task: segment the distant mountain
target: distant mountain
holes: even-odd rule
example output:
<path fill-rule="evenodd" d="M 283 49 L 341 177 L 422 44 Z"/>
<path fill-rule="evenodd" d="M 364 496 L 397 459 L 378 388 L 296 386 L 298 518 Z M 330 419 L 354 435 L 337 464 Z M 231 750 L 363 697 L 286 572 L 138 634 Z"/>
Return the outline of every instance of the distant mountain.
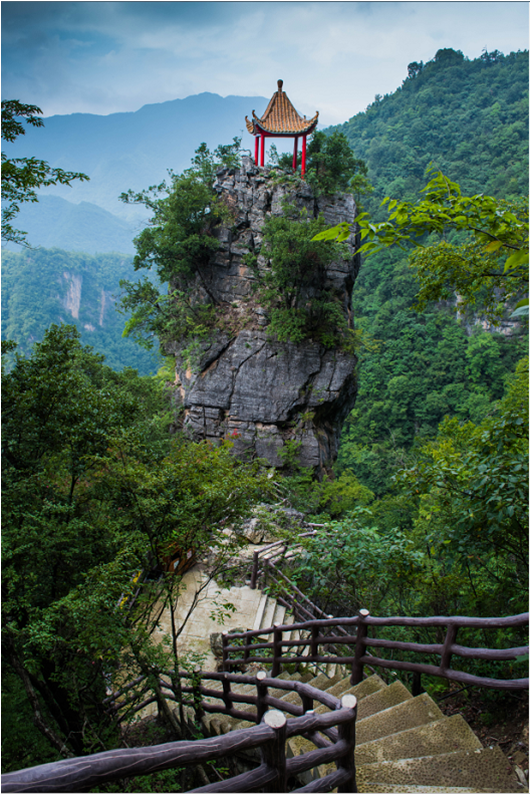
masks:
<path fill-rule="evenodd" d="M 26 127 L 26 134 L 4 147 L 8 157 L 34 156 L 48 161 L 51 166 L 86 173 L 91 182 L 75 183 L 71 188 L 60 186 L 43 189 L 42 194 L 51 194 L 75 203 L 88 202 L 98 206 L 129 223 L 147 217 L 143 209 L 126 205 L 117 200 L 120 194 L 129 189 L 140 190 L 159 183 L 166 177 L 168 168 L 179 172 L 188 166 L 196 148 L 204 141 L 211 148 L 230 142 L 236 136 L 242 136 L 242 145 L 250 148 L 253 143 L 245 128 L 245 115 L 250 115 L 252 110 L 263 112 L 268 101 L 261 97 L 224 97 L 209 92 L 181 99 L 144 106 L 135 112 L 110 114 L 106 116 L 79 113 L 45 118 L 43 128 Z"/>
<path fill-rule="evenodd" d="M 141 227 L 140 223 L 129 223 L 92 203 L 84 202 L 73 204 L 58 196 L 42 195 L 37 203 L 31 203 L 21 206 L 21 210 L 16 219 L 16 228 L 27 232 L 27 240 L 32 247 L 57 248 L 91 254 L 115 252 L 132 255 L 135 251 L 133 239 Z M 10 251 L 20 252 L 22 247 L 15 244 L 9 244 L 5 247 Z"/>

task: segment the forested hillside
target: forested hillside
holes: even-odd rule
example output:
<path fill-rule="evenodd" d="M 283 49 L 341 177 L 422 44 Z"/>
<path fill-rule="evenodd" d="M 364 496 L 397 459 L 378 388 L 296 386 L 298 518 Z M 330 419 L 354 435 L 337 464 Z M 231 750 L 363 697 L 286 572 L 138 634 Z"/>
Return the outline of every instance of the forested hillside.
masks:
<path fill-rule="evenodd" d="M 17 342 L 19 353 L 30 354 L 33 343 L 41 341 L 47 328 L 53 323 L 68 323 L 76 326 L 80 332 L 82 341 L 105 355 L 107 364 L 116 370 L 132 366 L 145 375 L 156 371 L 158 364 L 157 355 L 138 346 L 130 339 L 121 337 L 128 316 L 116 311 L 116 303 L 120 293 L 119 280 L 133 277 L 134 271 L 131 258 L 121 254 L 106 254 L 95 256 L 56 249 L 36 249 L 20 253 L 2 252 L 2 338 Z"/>
<path fill-rule="evenodd" d="M 458 181 L 466 194 L 485 193 L 499 198 L 528 193 L 528 138 L 529 52 L 510 53 L 507 57 L 495 50 L 471 61 L 452 49 L 442 49 L 427 64 L 411 63 L 408 67 L 408 76 L 394 93 L 383 97 L 377 96 L 367 110 L 334 129 L 344 133 L 357 156 L 366 161 L 375 191 L 373 205 L 387 195 L 412 200 L 423 185 L 424 172 L 430 163 L 452 179 Z"/>
<path fill-rule="evenodd" d="M 380 496 L 391 487 L 390 477 L 396 466 L 405 464 L 414 442 L 434 437 L 445 414 L 478 423 L 491 412 L 493 401 L 501 397 L 506 379 L 527 347 L 527 323 L 508 322 L 509 310 L 498 328 L 482 322 L 481 313 L 463 313 L 458 322 L 455 300 L 429 304 L 423 312 L 412 310 L 419 286 L 408 263 L 408 251 L 389 249 L 365 258 L 353 292 L 355 324 L 373 341 L 363 354 L 359 372 L 360 384 L 356 406 L 345 425 L 337 470 L 352 469 L 363 483 Z M 377 98 L 368 109 L 337 129 L 345 134 L 357 157 L 365 159 L 374 192 L 361 198 L 365 209 L 377 220 L 388 216 L 379 206 L 385 195 L 400 201 L 417 201 L 426 182 L 425 171 L 429 163 L 460 184 L 464 194 L 485 193 L 502 200 L 526 195 L 528 187 L 528 53 L 486 53 L 471 62 L 453 50 L 440 50 L 428 64 L 411 63 L 402 87 L 391 95 Z"/>

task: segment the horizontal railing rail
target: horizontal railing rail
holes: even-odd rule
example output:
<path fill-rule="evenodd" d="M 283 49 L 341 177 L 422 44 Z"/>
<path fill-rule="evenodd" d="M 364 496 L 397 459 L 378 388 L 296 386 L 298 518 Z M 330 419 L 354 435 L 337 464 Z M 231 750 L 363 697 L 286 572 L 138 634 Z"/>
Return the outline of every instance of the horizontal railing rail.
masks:
<path fill-rule="evenodd" d="M 354 755 L 357 702 L 355 696 L 347 695 L 340 700 L 301 682 L 277 680 L 269 677 L 262 671 L 255 677 L 217 673 L 205 673 L 198 681 L 198 673 L 181 675 L 193 679 L 192 685 L 183 687 L 183 691 L 194 695 L 193 703 L 198 717 L 206 710 L 256 722 L 256 726 L 203 740 L 181 741 L 143 748 L 118 749 L 83 757 L 66 759 L 2 775 L 2 792 L 66 792 L 79 791 L 123 778 L 206 762 L 260 747 L 262 761 L 259 767 L 246 773 L 196 789 L 191 792 L 249 792 L 266 786 L 269 791 L 286 791 L 287 778 L 325 763 L 336 762 L 337 771 L 294 792 L 327 792 L 338 786 L 340 792 L 356 792 Z M 306 736 L 317 746 L 316 750 L 285 760 L 285 741 L 294 736 Z M 302 704 L 287 703 L 268 695 L 269 686 L 297 692 Z M 230 687 L 237 683 L 256 685 L 256 696 L 241 694 Z M 231 707 L 234 702 L 256 705 L 256 712 L 244 712 Z M 313 712 L 313 701 L 323 704 L 331 711 L 321 714 Z M 207 679 L 220 682 L 223 689 L 206 688 L 201 682 Z M 288 719 L 279 709 L 297 716 Z"/>
<path fill-rule="evenodd" d="M 498 649 L 471 647 L 455 643 L 459 629 L 511 629 L 529 626 L 529 613 L 499 618 L 451 617 L 372 617 L 367 610 L 360 610 L 358 616 L 337 618 L 330 617 L 286 625 L 279 625 L 241 633 L 224 633 L 222 637 L 224 671 L 239 662 L 271 664 L 273 676 L 278 676 L 283 665 L 302 663 L 328 664 L 333 663 L 351 665 L 351 682 L 356 685 L 363 677 L 364 666 L 405 671 L 414 674 L 414 694 L 420 691 L 420 675 L 424 674 L 441 677 L 468 685 L 509 690 L 528 689 L 529 678 L 505 679 L 475 675 L 450 667 L 451 659 L 456 657 L 485 661 L 508 661 L 529 654 L 529 645 Z M 375 634 L 376 629 L 390 627 L 437 627 L 447 629 L 443 643 L 423 643 L 394 640 L 369 636 L 369 629 Z M 367 650 L 380 649 L 440 657 L 439 665 L 374 656 Z M 294 629 L 308 635 L 297 640 L 283 638 L 284 634 L 291 634 Z M 273 641 L 263 641 L 263 636 L 273 634 Z M 343 653 L 337 654 L 337 646 L 341 646 Z M 356 634 L 348 634 L 355 627 Z M 323 647 L 334 650 L 332 654 Z"/>

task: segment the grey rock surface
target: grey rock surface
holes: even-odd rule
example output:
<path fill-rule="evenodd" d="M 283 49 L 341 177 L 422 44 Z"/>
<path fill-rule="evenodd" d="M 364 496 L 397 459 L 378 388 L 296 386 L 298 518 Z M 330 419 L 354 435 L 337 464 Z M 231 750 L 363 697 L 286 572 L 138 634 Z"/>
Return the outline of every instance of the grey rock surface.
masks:
<path fill-rule="evenodd" d="M 244 158 L 240 170 L 226 169 L 218 172 L 215 189 L 233 213 L 234 223 L 231 228 L 223 226 L 216 230 L 220 246 L 202 273 L 197 289 L 214 298 L 238 331 L 219 331 L 211 341 L 198 343 L 198 352 L 192 364 L 177 344 L 167 344 L 166 351 L 176 355 L 175 399 L 183 426 L 196 439 L 219 439 L 230 435 L 234 442 L 234 451 L 239 457 L 264 458 L 273 466 L 280 467 L 284 464 L 280 452 L 290 440 L 297 444 L 300 464 L 314 469 L 321 478 L 336 458 L 339 435 L 342 423 L 354 404 L 356 392 L 355 356 L 311 341 L 299 343 L 279 342 L 268 335 L 266 311 L 258 304 L 253 291 L 254 273 L 245 263 L 243 256 L 261 246 L 263 221 L 271 214 L 282 214 L 285 199 L 315 217 L 322 213 L 328 223 L 352 222 L 356 213 L 354 198 L 349 194 L 316 198 L 310 186 L 304 182 L 284 183 L 275 178 L 275 170 L 256 167 L 250 158 Z M 351 293 L 359 267 L 359 255 L 355 255 L 355 240 L 352 234 L 348 242 L 349 258 L 333 262 L 327 270 L 327 284 L 342 293 L 345 315 L 352 326 Z M 259 269 L 267 263 L 259 256 Z"/>

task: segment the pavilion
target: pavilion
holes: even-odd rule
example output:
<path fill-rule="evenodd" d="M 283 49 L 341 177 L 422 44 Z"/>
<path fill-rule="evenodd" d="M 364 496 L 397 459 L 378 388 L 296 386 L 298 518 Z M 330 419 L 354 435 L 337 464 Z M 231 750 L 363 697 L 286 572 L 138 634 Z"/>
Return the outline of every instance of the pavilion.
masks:
<path fill-rule="evenodd" d="M 265 143 L 265 137 L 294 138 L 293 168 L 295 172 L 297 164 L 298 140 L 302 136 L 302 152 L 301 175 L 304 179 L 306 163 L 306 143 L 307 135 L 313 132 L 317 125 L 319 114 L 318 110 L 312 119 L 308 119 L 299 115 L 287 96 L 282 89 L 283 81 L 278 79 L 278 89 L 272 97 L 262 117 L 258 118 L 253 109 L 252 114 L 252 121 L 245 117 L 248 133 L 255 135 L 255 164 L 258 165 L 259 147 L 259 140 L 261 140 L 260 167 L 264 167 Z"/>

